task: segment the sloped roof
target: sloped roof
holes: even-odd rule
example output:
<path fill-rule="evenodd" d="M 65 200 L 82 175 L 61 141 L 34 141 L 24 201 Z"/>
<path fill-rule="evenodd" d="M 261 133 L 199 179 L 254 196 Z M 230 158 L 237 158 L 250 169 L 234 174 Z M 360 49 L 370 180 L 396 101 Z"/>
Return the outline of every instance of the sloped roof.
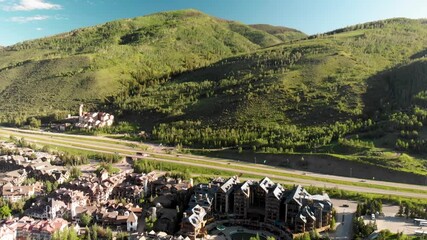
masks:
<path fill-rule="evenodd" d="M 297 219 L 298 219 L 303 222 L 306 223 L 307 221 L 306 217 L 301 214 L 299 214 L 297 215 Z"/>
<path fill-rule="evenodd" d="M 299 200 L 306 199 L 311 199 L 311 195 L 300 185 L 299 185 L 293 189 L 293 190 L 289 192 L 287 196 L 286 195 L 285 203 L 288 203 L 292 201 L 293 200 L 299 204 L 300 205 L 304 204 Z"/>
<path fill-rule="evenodd" d="M 303 215 L 308 218 L 314 221 L 316 220 L 316 217 L 314 216 L 314 212 L 311 210 L 309 206 L 304 206 L 306 207 L 302 208 L 302 210 L 301 210 Z"/>
<path fill-rule="evenodd" d="M 132 212 L 129 214 L 128 220 L 127 218 L 127 222 L 134 223 L 138 221 L 138 219 L 136 215 Z"/>
<path fill-rule="evenodd" d="M 314 195 L 312 195 L 312 199 L 314 200 L 321 201 L 331 201 L 329 195 L 326 193 L 321 194 L 323 195 L 318 194 Z"/>
<path fill-rule="evenodd" d="M 197 205 L 191 209 L 192 214 L 188 217 L 183 219 L 183 222 L 188 222 L 194 226 L 195 227 L 197 227 L 203 220 L 206 214 L 206 210 L 199 205 Z"/>
<path fill-rule="evenodd" d="M 8 188 L 12 188 L 13 186 L 14 185 L 10 182 L 6 183 L 3 187 L 3 189 Z"/>
<path fill-rule="evenodd" d="M 249 179 L 248 181 L 246 181 L 238 188 L 242 191 L 240 192 L 243 192 L 248 198 L 250 194 L 250 185 L 252 185 L 252 183 Z"/>
<path fill-rule="evenodd" d="M 267 177 L 265 177 L 259 181 L 259 186 L 267 193 L 268 193 L 268 189 L 274 185 L 274 182 Z"/>
<path fill-rule="evenodd" d="M 220 188 L 221 188 L 223 192 L 227 192 L 232 189 L 232 188 L 235 184 L 239 182 L 238 177 L 236 176 L 234 176 L 230 178 L 223 184 L 222 184 Z"/>
<path fill-rule="evenodd" d="M 314 195 L 312 196 L 312 200 L 316 203 L 321 204 L 323 209 L 326 211 L 328 211 L 332 210 L 332 203 L 330 199 L 328 194 L 326 193 L 321 194 L 323 195 Z"/>
<path fill-rule="evenodd" d="M 279 200 L 283 197 L 285 190 L 280 184 L 276 184 L 274 188 L 269 191 L 269 195 L 274 197 Z"/>

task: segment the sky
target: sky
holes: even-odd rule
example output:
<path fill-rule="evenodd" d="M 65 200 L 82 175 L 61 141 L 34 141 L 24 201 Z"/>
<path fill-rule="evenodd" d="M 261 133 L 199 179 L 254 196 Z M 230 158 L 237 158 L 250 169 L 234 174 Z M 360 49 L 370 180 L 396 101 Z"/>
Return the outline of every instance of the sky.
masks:
<path fill-rule="evenodd" d="M 317 34 L 360 23 L 377 20 L 396 17 L 419 18 L 427 18 L 427 0 L 0 0 L 0 46 L 12 45 L 19 42 L 69 31 L 78 28 L 90 26 L 122 18 L 129 18 L 164 11 L 193 8 L 214 16 L 230 20 L 234 20 L 248 24 L 262 23 L 295 28 L 309 34 Z"/>

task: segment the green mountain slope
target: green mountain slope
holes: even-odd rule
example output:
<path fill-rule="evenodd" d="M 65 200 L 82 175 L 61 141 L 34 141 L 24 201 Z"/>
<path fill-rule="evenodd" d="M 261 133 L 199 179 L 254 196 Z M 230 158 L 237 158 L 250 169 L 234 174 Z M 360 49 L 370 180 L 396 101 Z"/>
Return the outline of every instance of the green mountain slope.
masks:
<path fill-rule="evenodd" d="M 266 24 L 253 24 L 255 25 L 250 25 L 251 27 L 268 33 L 278 38 L 283 41 L 297 40 L 300 39 L 307 37 L 307 35 L 302 32 L 295 29 L 279 26 L 274 26 Z"/>
<path fill-rule="evenodd" d="M 307 37 L 297 31 L 264 25 L 252 27 L 235 22 L 215 18 L 193 10 L 185 10 L 155 14 L 139 18 L 120 20 L 51 37 L 18 44 L 0 51 L 0 121 L 20 125 L 30 116 L 44 116 L 74 113 L 79 103 L 114 112 L 119 119 L 136 123 L 150 134 L 152 141 L 203 148 L 235 147 L 244 150 L 272 153 L 291 153 L 324 154 L 333 157 L 426 175 L 427 123 L 427 69 L 426 65 L 427 41 L 427 24 L 426 20 L 393 19 L 361 24 L 319 35 Z M 295 38 L 287 36 L 288 31 L 300 36 Z"/>
<path fill-rule="evenodd" d="M 401 156 L 388 151 L 401 150 L 409 153 L 422 154 L 425 143 L 423 122 L 427 119 L 427 105 L 419 104 L 427 98 L 427 79 L 424 55 L 427 42 L 427 26 L 423 20 L 392 19 L 360 25 L 341 31 L 281 45 L 225 59 L 200 69 L 173 76 L 163 83 L 143 86 L 140 94 L 131 93 L 128 89 L 113 101 L 113 105 L 127 116 L 137 116 L 145 129 L 152 131 L 154 139 L 171 144 L 181 144 L 202 147 L 239 147 L 266 152 L 311 152 L 344 154 L 346 159 L 419 173 L 426 173 L 426 162 L 406 155 Z"/>
<path fill-rule="evenodd" d="M 253 29 L 242 24 L 215 18 L 194 10 L 183 10 L 162 13 L 131 19 L 120 20 L 92 27 L 80 29 L 67 33 L 18 44 L 7 48 L 0 52 L 0 100 L 0 112 L 7 113 L 4 117 L 15 118 L 11 113 L 18 112 L 39 115 L 46 115 L 55 110 L 71 110 L 80 102 L 100 104 L 106 96 L 112 95 L 121 87 L 123 82 L 135 76 L 141 80 L 148 78 L 153 79 L 206 66 L 225 57 L 247 52 L 281 42 L 279 39 L 267 33 Z"/>
<path fill-rule="evenodd" d="M 383 27 L 348 32 L 285 44 L 264 50 L 260 50 L 253 53 L 225 59 L 209 66 L 172 77 L 166 83 L 143 87 L 142 94 L 125 98 L 131 109 L 136 107 L 137 111 L 151 110 L 175 117 L 185 115 L 187 110 L 198 106 L 203 101 L 215 103 L 222 99 L 231 105 L 221 105 L 221 109 L 238 105 L 231 116 L 231 123 L 240 120 L 244 123 L 252 119 L 244 117 L 251 112 L 240 110 L 244 107 L 251 109 L 261 110 L 263 104 L 268 108 L 266 112 L 274 113 L 275 108 L 282 123 L 303 126 L 316 126 L 364 116 L 370 105 L 365 103 L 364 99 L 369 97 L 368 84 L 378 78 L 381 72 L 402 65 L 410 64 L 412 56 L 422 51 L 426 43 L 427 26 L 418 21 L 402 19 L 390 22 Z M 263 114 L 255 114 L 254 122 L 259 125 L 263 124 Z M 266 116 L 264 121 L 271 121 L 273 126 L 277 124 L 277 120 Z M 151 98 L 155 98 L 158 102 L 151 107 Z M 378 98 L 381 92 L 371 93 Z M 212 102 L 210 98 L 219 98 Z M 126 110 L 126 105 L 120 107 Z M 223 115 L 217 115 L 223 120 Z M 194 90 L 190 89 L 193 84 Z"/>
<path fill-rule="evenodd" d="M 249 26 L 241 24 L 237 22 L 229 22 L 230 29 L 235 32 L 245 37 L 251 41 L 252 42 L 262 47 L 266 47 L 282 43 L 283 40 L 282 40 L 274 35 L 267 33 L 266 32 L 261 30 L 255 29 Z"/>

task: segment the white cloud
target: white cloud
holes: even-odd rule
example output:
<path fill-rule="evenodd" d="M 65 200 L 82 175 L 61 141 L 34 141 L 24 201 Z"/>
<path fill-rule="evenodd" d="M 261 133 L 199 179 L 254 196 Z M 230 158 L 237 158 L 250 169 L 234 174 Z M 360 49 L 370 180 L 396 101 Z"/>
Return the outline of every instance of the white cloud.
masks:
<path fill-rule="evenodd" d="M 41 31 L 44 29 L 42 28 L 37 28 L 34 30 Z"/>
<path fill-rule="evenodd" d="M 25 23 L 35 21 L 39 21 L 46 20 L 50 18 L 50 16 L 42 15 L 35 15 L 37 16 L 24 17 L 20 16 L 16 17 L 12 17 L 8 19 L 8 21 L 13 22 L 21 23 Z"/>
<path fill-rule="evenodd" d="M 45 0 L 19 0 L 19 3 L 17 3 L 7 6 L 3 7 L 4 10 L 9 11 L 22 11 L 41 10 L 55 10 L 62 9 L 62 6 L 58 4 L 48 3 L 50 2 L 45 2 Z"/>

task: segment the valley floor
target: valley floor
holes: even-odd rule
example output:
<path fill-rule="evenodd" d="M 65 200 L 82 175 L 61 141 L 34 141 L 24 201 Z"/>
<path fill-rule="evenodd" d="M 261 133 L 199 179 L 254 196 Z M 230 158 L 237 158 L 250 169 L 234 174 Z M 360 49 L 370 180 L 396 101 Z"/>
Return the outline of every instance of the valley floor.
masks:
<path fill-rule="evenodd" d="M 269 166 L 261 164 L 247 163 L 228 159 L 216 158 L 186 154 L 172 154 L 168 148 L 165 153 L 164 148 L 149 146 L 136 142 L 112 139 L 104 137 L 94 136 L 84 136 L 16 129 L 12 128 L 0 128 L 0 137 L 7 138 L 11 135 L 25 138 L 28 142 L 32 142 L 42 145 L 48 145 L 51 147 L 72 149 L 78 151 L 84 151 L 104 153 L 116 153 L 124 156 L 136 158 L 144 158 L 157 161 L 175 163 L 187 166 L 194 166 L 206 168 L 214 170 L 231 171 L 237 174 L 247 174 L 253 176 L 267 176 L 276 181 L 286 184 L 300 184 L 304 186 L 312 186 L 328 188 L 333 188 L 362 193 L 381 194 L 387 196 L 396 196 L 420 199 L 427 199 L 427 187 L 418 185 L 368 180 L 370 181 L 355 178 L 327 175 Z M 144 157 L 139 154 L 145 152 L 150 155 Z"/>

